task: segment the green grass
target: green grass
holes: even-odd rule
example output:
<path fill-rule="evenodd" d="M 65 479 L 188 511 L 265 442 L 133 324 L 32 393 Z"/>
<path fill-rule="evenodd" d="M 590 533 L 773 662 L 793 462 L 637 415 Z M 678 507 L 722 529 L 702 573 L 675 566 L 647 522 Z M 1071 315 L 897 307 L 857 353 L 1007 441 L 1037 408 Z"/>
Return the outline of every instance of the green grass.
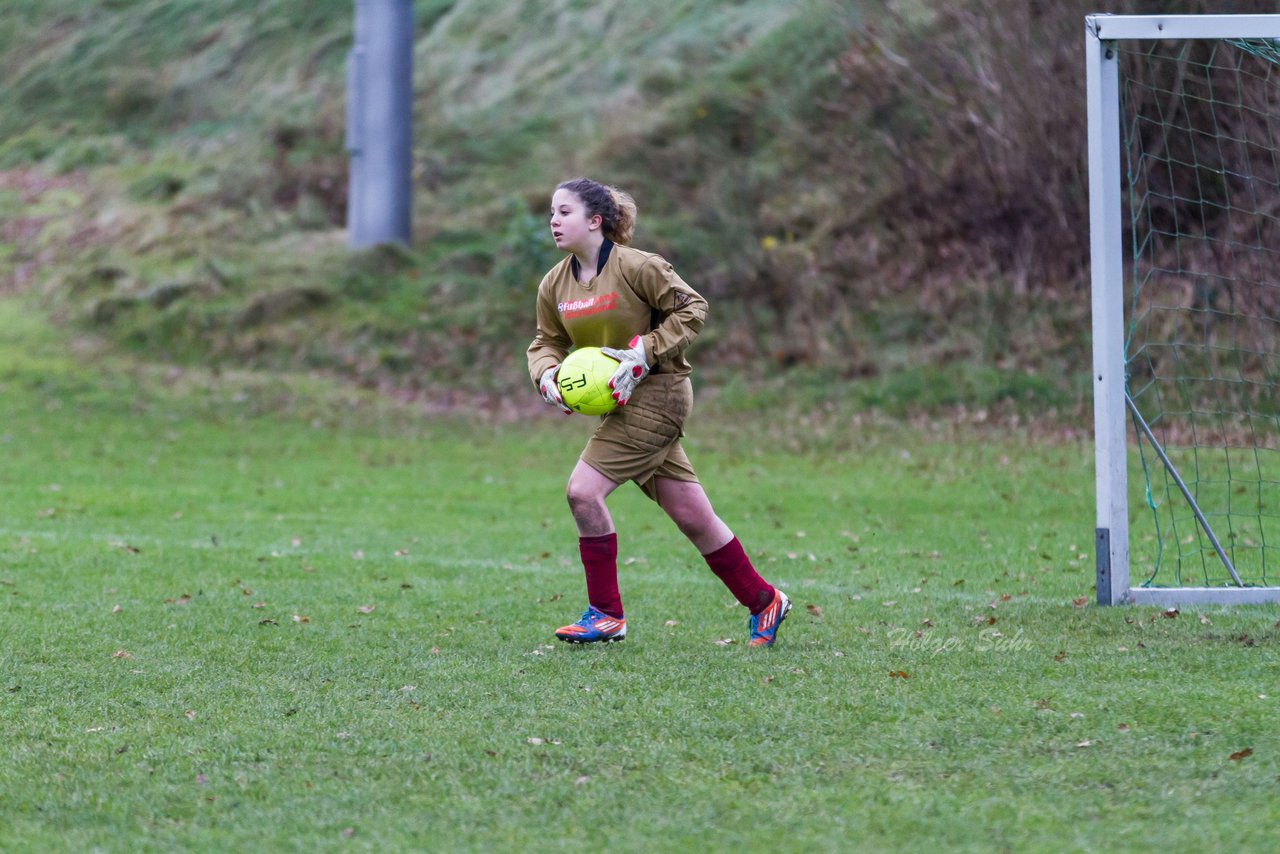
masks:
<path fill-rule="evenodd" d="M 778 850 L 1269 850 L 1280 801 L 1275 673 L 1276 608 L 1161 612 L 1072 605 L 1091 590 L 1092 454 L 1080 443 L 1031 443 L 1020 433 L 939 433 L 895 423 L 821 428 L 696 413 L 688 442 L 714 500 L 766 576 L 787 589 L 798 606 L 772 651 L 745 649 L 745 616 L 655 508 L 629 487 L 615 497 L 630 638 L 607 648 L 572 648 L 551 642 L 550 629 L 577 616 L 584 593 L 561 487 L 590 422 L 549 416 L 511 425 L 435 418 L 306 376 L 276 378 L 137 365 L 50 330 L 11 299 L 0 303 L 0 626 L 1 850 L 552 850 L 591 845 L 634 851 L 767 847 Z"/>

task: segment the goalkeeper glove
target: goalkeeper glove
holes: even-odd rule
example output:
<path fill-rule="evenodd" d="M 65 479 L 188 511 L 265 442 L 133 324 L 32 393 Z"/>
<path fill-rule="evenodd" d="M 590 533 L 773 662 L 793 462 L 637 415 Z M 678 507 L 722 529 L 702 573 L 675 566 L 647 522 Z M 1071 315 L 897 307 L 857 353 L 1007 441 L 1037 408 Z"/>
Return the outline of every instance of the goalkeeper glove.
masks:
<path fill-rule="evenodd" d="M 621 406 L 626 406 L 637 384 L 650 373 L 642 337 L 636 335 L 628 344 L 629 349 L 623 350 L 608 348 L 602 348 L 603 353 L 619 361 L 620 365 L 611 378 L 608 386 L 613 390 L 612 397 Z"/>
<path fill-rule="evenodd" d="M 556 380 L 559 365 L 555 365 L 545 370 L 541 376 L 539 390 L 543 399 L 546 403 L 557 407 L 565 414 L 571 414 L 571 410 L 566 406 Z"/>

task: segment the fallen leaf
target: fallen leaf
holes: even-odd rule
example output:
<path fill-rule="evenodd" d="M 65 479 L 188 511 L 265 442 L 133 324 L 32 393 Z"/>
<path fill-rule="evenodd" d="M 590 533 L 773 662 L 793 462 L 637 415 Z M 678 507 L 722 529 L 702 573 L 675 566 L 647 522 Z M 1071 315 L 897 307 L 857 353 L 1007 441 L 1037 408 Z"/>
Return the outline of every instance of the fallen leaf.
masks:
<path fill-rule="evenodd" d="M 735 638 L 723 638 L 715 641 L 716 645 L 726 646 L 736 644 L 737 642 Z"/>
<path fill-rule="evenodd" d="M 1080 742 L 1075 745 L 1076 748 L 1087 748 L 1093 746 L 1094 742 L 1089 740 L 1085 740 Z"/>
<path fill-rule="evenodd" d="M 773 681 L 775 677 L 771 675 L 764 677 L 763 683 L 767 685 Z"/>
<path fill-rule="evenodd" d="M 296 614 L 292 616 L 292 620 L 296 623 L 304 624 L 310 622 L 310 617 Z"/>
<path fill-rule="evenodd" d="M 818 606 L 809 603 L 806 607 L 809 614 L 814 617 L 819 618 L 823 617 L 822 609 Z"/>
<path fill-rule="evenodd" d="M 128 652 L 122 649 L 119 649 L 112 654 L 113 659 L 127 659 L 132 657 L 131 653 Z"/>
<path fill-rule="evenodd" d="M 1073 606 L 1079 608 L 1085 607 L 1089 601 L 1089 596 L 1081 596 L 1073 599 L 1072 602 Z"/>
<path fill-rule="evenodd" d="M 1120 723 L 1117 728 L 1118 731 L 1122 733 L 1126 733 L 1130 731 L 1130 726 L 1126 723 Z"/>
<path fill-rule="evenodd" d="M 664 622 L 664 626 L 669 627 L 673 627 L 679 624 L 674 620 L 668 620 Z"/>
<path fill-rule="evenodd" d="M 889 676 L 892 678 L 900 678 L 905 680 L 909 678 L 909 675 L 905 671 L 899 670 L 894 671 L 889 671 Z"/>
<path fill-rule="evenodd" d="M 575 785 L 580 786 L 586 784 L 591 778 L 587 775 L 583 775 L 578 777 L 575 781 Z"/>
<path fill-rule="evenodd" d="M 124 610 L 123 607 L 118 604 L 113 606 L 112 611 L 113 614 L 121 613 Z"/>
<path fill-rule="evenodd" d="M 1180 613 L 1179 609 L 1175 607 L 1171 607 L 1162 612 L 1161 611 L 1161 616 L 1168 619 L 1177 618 Z"/>
<path fill-rule="evenodd" d="M 922 621 L 920 625 L 927 628 L 933 628 L 934 624 L 931 619 L 927 618 Z"/>
<path fill-rule="evenodd" d="M 1233 753 L 1228 757 L 1229 761 L 1240 761 L 1252 755 L 1254 751 L 1250 748 L 1244 748 L 1244 749 Z"/>
<path fill-rule="evenodd" d="M 1203 625 L 1212 625 L 1211 621 L 1205 614 L 1199 614 L 1199 622 Z"/>
<path fill-rule="evenodd" d="M 193 710 L 188 710 L 184 712 L 185 717 L 190 720 L 195 720 L 198 714 Z"/>
<path fill-rule="evenodd" d="M 1061 650 L 1052 657 L 1055 662 L 1060 662 L 1064 660 L 1067 656 L 1066 651 Z"/>
<path fill-rule="evenodd" d="M 357 607 L 357 611 L 362 614 L 370 614 L 376 610 L 376 606 L 372 605 L 365 605 Z"/>

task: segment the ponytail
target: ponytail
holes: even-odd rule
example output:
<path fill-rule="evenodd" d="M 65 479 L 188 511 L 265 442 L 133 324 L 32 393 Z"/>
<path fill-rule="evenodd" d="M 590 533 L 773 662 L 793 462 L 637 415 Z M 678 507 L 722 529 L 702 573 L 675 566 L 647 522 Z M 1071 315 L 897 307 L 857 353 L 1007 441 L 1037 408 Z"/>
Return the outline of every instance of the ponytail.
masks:
<path fill-rule="evenodd" d="M 629 245 L 633 237 L 637 214 L 637 206 L 632 196 L 624 191 L 612 186 L 606 188 L 617 212 L 616 220 L 610 225 L 605 225 L 605 236 L 616 244 Z"/>

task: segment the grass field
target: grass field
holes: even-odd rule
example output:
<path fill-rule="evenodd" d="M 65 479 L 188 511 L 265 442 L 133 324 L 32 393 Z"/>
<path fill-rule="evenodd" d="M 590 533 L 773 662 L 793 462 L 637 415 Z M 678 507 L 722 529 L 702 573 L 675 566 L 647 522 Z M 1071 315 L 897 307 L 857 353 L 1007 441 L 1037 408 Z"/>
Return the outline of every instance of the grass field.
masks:
<path fill-rule="evenodd" d="M 717 505 L 767 577 L 787 590 L 797 606 L 772 651 L 745 648 L 746 620 L 698 557 L 636 489 L 615 497 L 630 634 L 626 643 L 585 649 L 554 644 L 549 631 L 581 612 L 584 590 L 561 488 L 590 422 L 549 416 L 524 425 L 435 419 L 308 377 L 213 375 L 132 364 L 51 331 L 11 299 L 0 301 L 0 719 L 0 850 L 558 850 L 587 846 L 620 851 L 821 850 L 1273 850 L 1280 811 L 1276 608 L 1160 611 L 1092 606 L 1092 452 L 1080 442 L 1031 442 L 1020 433 L 944 433 L 868 420 L 860 427 L 770 426 L 769 415 L 701 411 L 691 424 L 689 446 Z"/>

